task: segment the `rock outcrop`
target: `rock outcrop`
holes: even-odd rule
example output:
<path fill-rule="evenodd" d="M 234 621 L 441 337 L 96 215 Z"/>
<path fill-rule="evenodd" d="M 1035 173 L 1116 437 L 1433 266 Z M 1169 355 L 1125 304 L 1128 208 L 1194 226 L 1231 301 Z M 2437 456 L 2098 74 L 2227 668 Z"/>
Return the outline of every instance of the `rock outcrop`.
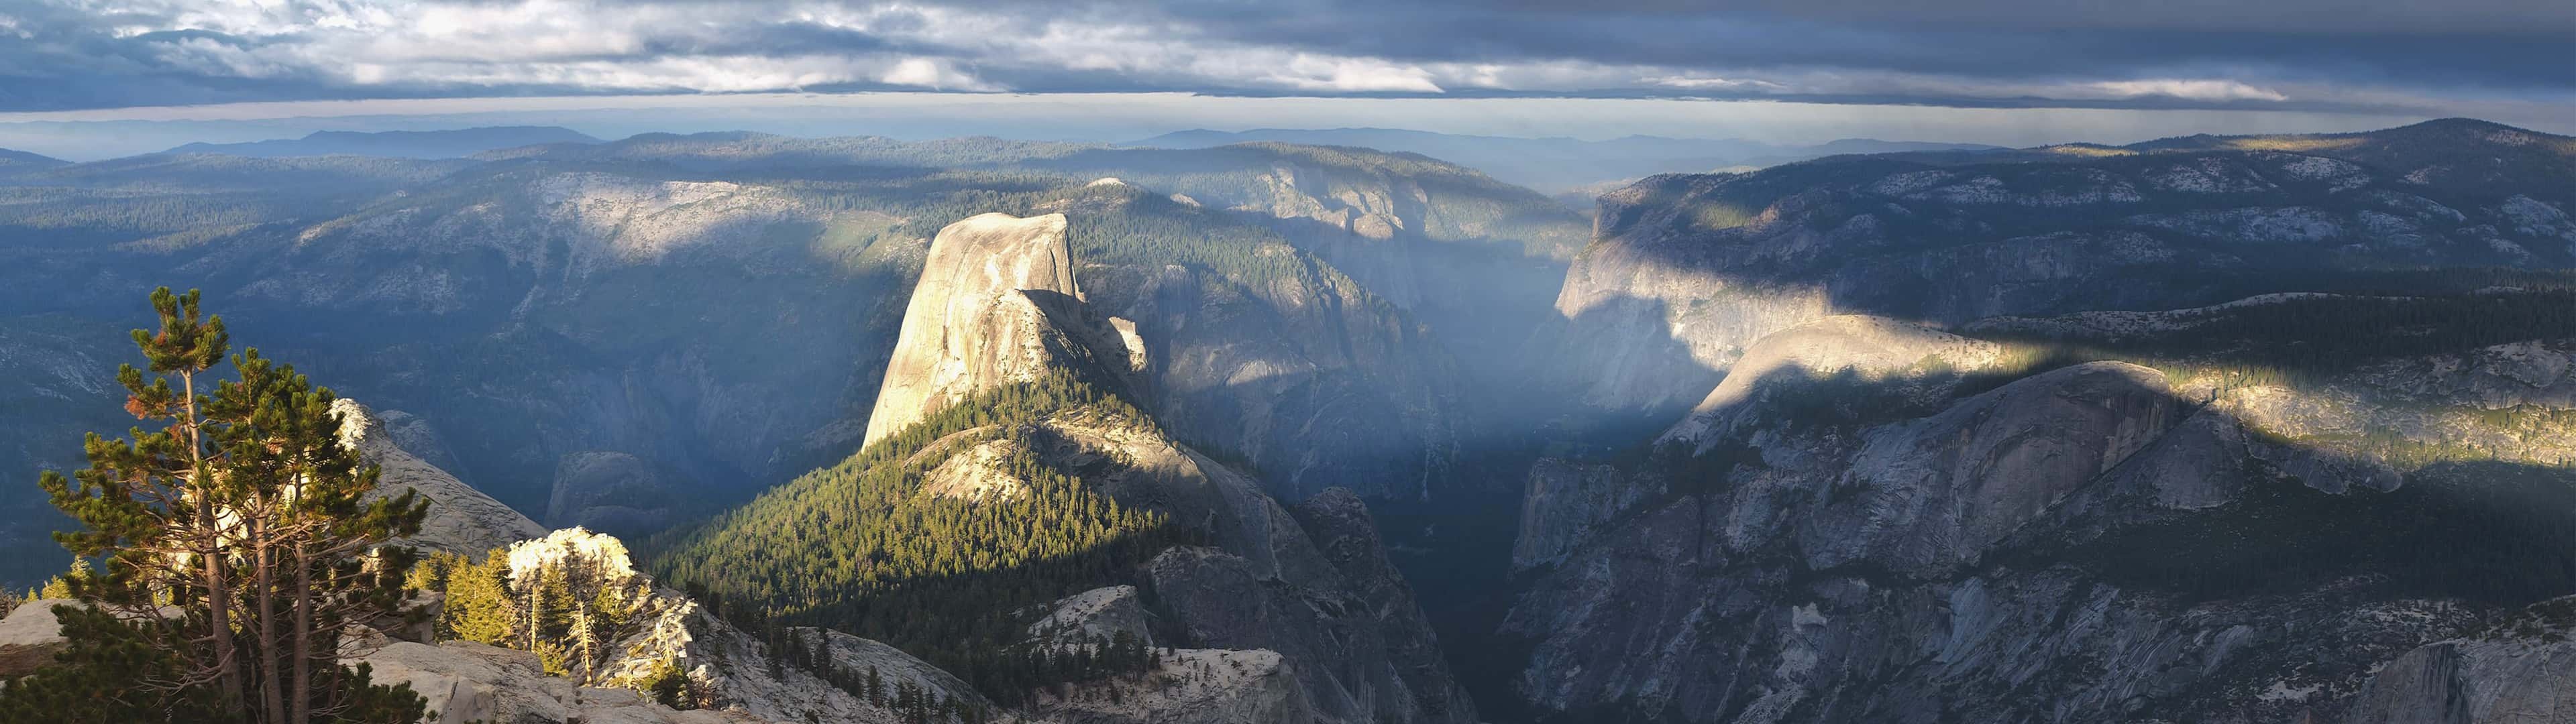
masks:
<path fill-rule="evenodd" d="M 1512 568 L 1517 571 L 1556 563 L 1583 541 L 1628 512 L 1666 493 L 1670 483 L 1665 476 L 1648 472 L 1624 470 L 1615 465 L 1543 457 L 1535 462 L 1527 476 L 1512 557 Z"/>
<path fill-rule="evenodd" d="M 887 724 L 902 720 L 898 713 L 851 693 L 805 667 L 786 666 L 770 644 L 713 614 L 679 591 L 662 586 L 630 566 L 622 540 L 577 528 L 560 530 L 504 550 L 512 580 L 580 580 L 585 587 L 568 593 L 625 622 L 612 629 L 596 667 L 568 661 L 562 675 L 548 675 L 537 654 L 465 641 L 426 643 L 374 639 L 353 647 L 352 660 L 374 665 L 379 683 L 409 683 L 452 721 L 533 722 L 803 722 L 816 719 Z M 887 683 L 908 682 L 946 699 L 994 710 L 993 705 L 959 678 L 884 644 L 835 632 L 794 628 L 795 641 L 823 639 L 840 671 L 879 671 Z M 680 711 L 644 700 L 639 693 L 672 667 L 688 679 Z M 551 575 L 577 569 L 578 575 Z"/>
<path fill-rule="evenodd" d="M 1164 647 L 1267 653 L 1278 661 L 1267 673 L 1230 679 L 1228 694 L 1190 683 L 1172 694 L 1232 716 L 1255 710 L 1315 722 L 1473 722 L 1473 708 L 1449 674 L 1408 592 L 1378 546 L 1363 506 L 1346 491 L 1326 494 L 1303 522 L 1265 494 L 1257 482 L 1181 444 L 1152 423 L 1099 408 L 1060 410 L 1010 437 L 1023 447 L 1008 451 L 1072 473 L 1127 506 L 1154 510 L 1205 533 L 1209 546 L 1174 548 L 1155 558 L 1142 573 L 1156 602 L 1148 614 L 1178 638 L 1154 637 Z M 1064 256 L 1065 221 L 1059 215 L 1026 220 L 986 214 L 949 227 L 934 244 L 932 266 L 915 297 L 880 401 L 916 400 L 891 420 L 919 420 L 975 391 L 1051 373 L 1115 383 L 1133 369 L 1121 338 L 1136 339 L 1079 300 Z M 1016 483 L 995 454 L 955 451 L 928 476 L 929 492 L 979 500 L 1008 495 Z M 1228 666 L 1255 664 L 1260 656 L 1210 653 Z M 1278 690 L 1294 701 L 1271 701 Z"/>
<path fill-rule="evenodd" d="M 2559 584 L 2534 584 L 2497 595 L 2439 573 L 2501 551 L 2556 544 L 2557 513 L 2452 515 L 2451 510 L 2561 509 L 2570 486 L 2564 340 L 2542 339 L 2356 364 L 2306 376 L 2244 377 L 2241 364 L 2168 357 L 2153 368 L 2111 360 L 2025 369 L 2038 355 L 2022 343 L 1985 342 L 1880 319 L 1836 318 L 1789 328 L 1754 343 L 1702 406 L 1663 435 L 1664 450 L 1644 461 L 1545 460 L 1532 472 L 1515 562 L 1533 577 L 1504 626 L 1531 651 L 1516 687 L 1547 721 L 1614 716 L 1672 722 L 1979 721 L 2548 721 L 2565 713 L 2563 653 L 2545 630 L 2508 641 L 2468 635 L 2495 604 Z M 2155 317 L 2108 313 L 1971 325 L 1972 329 L 2051 327 L 2071 343 L 2188 332 L 2223 309 Z M 2472 550 L 2436 560 L 2409 551 L 2422 546 Z"/>
<path fill-rule="evenodd" d="M 1247 722 L 1295 722 L 1332 721 L 1310 709 L 1299 676 L 1278 652 L 1262 650 L 1175 649 L 1147 672 L 1107 686 L 1076 686 L 1060 696 L 1048 691 L 1040 694 L 1031 712 L 1038 721 L 1068 724 L 1235 724 Z M 1123 689 L 1112 695 L 1108 687 Z"/>
<path fill-rule="evenodd" d="M 1057 600 L 1046 615 L 1029 627 L 1031 641 L 1049 644 L 1065 643 L 1077 644 L 1095 640 L 1114 640 L 1121 632 L 1148 646 L 1155 645 L 1138 589 L 1131 585 L 1117 585 L 1085 591 Z"/>
<path fill-rule="evenodd" d="M 489 724 L 558 724 L 566 722 L 653 724 L 745 724 L 789 721 L 785 719 L 766 719 L 731 710 L 676 710 L 650 701 L 633 690 L 583 687 L 567 679 L 547 674 L 537 654 L 453 640 L 436 645 L 412 642 L 392 642 L 356 660 L 371 666 L 374 681 L 385 684 L 402 683 L 425 697 L 435 722 L 485 722 Z"/>
<path fill-rule="evenodd" d="M 1065 309 L 1064 300 L 1080 298 L 1064 215 L 1051 214 L 1024 219 L 991 212 L 951 223 L 936 235 L 913 293 L 863 441 L 871 444 L 972 393 L 1006 383 L 1030 381 L 1047 369 L 1053 355 L 1068 351 L 1058 327 L 1043 322 L 1050 309 Z"/>
<path fill-rule="evenodd" d="M 68 643 L 61 633 L 61 626 L 52 608 L 57 605 L 78 605 L 75 601 L 60 599 L 35 599 L 22 602 L 0 619 L 0 678 L 9 678 L 23 675 L 52 662 L 54 655 L 67 647 Z"/>
<path fill-rule="evenodd" d="M 2576 721 L 2576 598 L 2562 598 L 2538 604 L 2479 634 L 2427 644 L 2389 661 L 2373 673 L 2342 720 L 2348 724 L 2530 724 Z"/>
<path fill-rule="evenodd" d="M 1290 689 L 1298 701 L 1275 708 L 1298 716 L 1267 721 L 1362 722 L 1473 722 L 1473 707 L 1453 678 L 1410 593 L 1383 554 L 1361 503 L 1347 491 L 1326 491 L 1300 516 L 1277 504 L 1254 480 L 1134 422 L 1074 414 L 1055 417 L 1034 438 L 1052 443 L 1032 453 L 1084 476 L 1124 504 L 1160 510 L 1177 522 L 1205 530 L 1211 546 L 1174 548 L 1152 559 L 1142 573 L 1152 592 L 1148 617 L 1174 637 L 1155 636 L 1166 647 L 1274 652 L 1282 660 L 1280 673 L 1240 679 L 1240 684 Z M 1245 690 L 1224 697 L 1260 699 L 1268 695 Z M 1218 695 L 1202 686 L 1192 700 Z"/>
<path fill-rule="evenodd" d="M 397 495 L 404 490 L 414 491 L 431 501 L 430 509 L 419 534 L 406 541 L 420 548 L 476 556 L 517 541 L 545 535 L 546 529 L 523 515 L 402 448 L 378 414 L 356 401 L 344 398 L 334 401 L 333 411 L 342 416 L 341 443 L 358 452 L 366 463 L 376 465 L 383 470 L 375 496 Z M 424 433 L 414 431 L 415 439 Z"/>

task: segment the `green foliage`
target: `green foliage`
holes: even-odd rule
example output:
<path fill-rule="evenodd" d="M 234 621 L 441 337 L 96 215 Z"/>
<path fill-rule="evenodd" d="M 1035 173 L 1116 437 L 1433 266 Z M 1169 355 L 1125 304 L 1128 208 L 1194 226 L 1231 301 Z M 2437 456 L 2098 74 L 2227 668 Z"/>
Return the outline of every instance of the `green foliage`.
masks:
<path fill-rule="evenodd" d="M 444 605 L 435 624 L 438 637 L 464 640 L 537 653 L 547 673 L 577 679 L 588 685 L 631 685 L 648 694 L 643 682 L 608 680 L 605 669 L 616 653 L 611 644 L 640 632 L 655 598 L 647 578 L 633 573 L 621 556 L 586 552 L 582 540 L 559 534 L 492 550 L 480 562 L 451 554 L 433 555 L 426 566 L 443 574 L 414 576 L 417 588 L 445 593 Z M 535 562 L 529 568 L 513 571 L 513 559 L 523 557 Z"/>
<path fill-rule="evenodd" d="M 144 682 L 182 680 L 188 673 L 184 662 L 174 652 L 186 644 L 172 627 L 148 623 L 130 624 L 105 611 L 85 606 L 56 604 L 53 610 L 72 646 L 56 656 L 55 662 L 14 680 L 0 692 L 0 721 L 114 724 L 149 721 L 249 722 L 238 707 L 227 706 L 215 688 L 191 685 L 162 691 L 145 687 Z"/>
<path fill-rule="evenodd" d="M 444 592 L 445 597 L 436 626 L 438 637 L 445 639 L 458 639 L 499 646 L 508 646 L 521 638 L 515 634 L 514 623 L 518 620 L 509 586 L 509 574 L 506 561 L 497 551 L 479 563 L 453 554 L 437 554 L 432 558 L 449 571 L 441 581 L 423 581 L 422 589 Z"/>
<path fill-rule="evenodd" d="M 207 395 L 196 380 L 226 358 L 230 343 L 221 318 L 202 315 L 197 291 L 180 295 L 162 287 L 151 296 L 159 328 L 131 333 L 151 372 L 125 365 L 117 377 L 127 392 L 126 413 L 163 424 L 115 442 L 91 433 L 85 444 L 89 466 L 68 478 L 50 470 L 39 479 L 54 504 L 81 526 L 54 535 L 79 561 L 62 586 L 81 606 L 61 608 L 71 646 L 34 685 L 0 688 L 0 709 L 49 706 L 49 697 L 113 699 L 81 714 L 115 719 L 121 708 L 184 710 L 194 718 L 272 723 L 320 721 L 414 721 L 422 715 L 421 699 L 406 689 L 374 686 L 366 669 L 340 665 L 343 626 L 380 616 L 404 614 L 400 595 L 413 555 L 386 542 L 418 531 L 428 503 L 413 494 L 371 497 L 379 474 L 339 442 L 333 394 L 252 350 L 230 357 L 235 379 L 217 380 Z"/>
<path fill-rule="evenodd" d="M 811 472 L 697 528 L 655 540 L 653 562 L 663 577 L 736 620 L 821 626 L 886 642 L 971 680 L 995 697 L 1012 697 L 1040 681 L 1009 648 L 1024 636 L 1025 610 L 1075 591 L 1119 580 L 1125 569 L 1188 536 L 1155 512 L 1126 509 L 1072 474 L 1020 453 L 1001 464 L 1027 488 L 1012 498 L 965 501 L 922 494 L 922 477 L 954 454 L 989 439 L 1032 443 L 1033 425 L 1054 416 L 1078 415 L 1115 424 L 1144 424 L 1145 416 L 1120 399 L 1063 375 L 1052 375 L 1031 383 L 994 389 L 949 407 L 831 467 Z M 804 647 L 791 641 L 783 650 L 795 653 Z"/>
<path fill-rule="evenodd" d="M 683 710 L 695 708 L 698 697 L 693 681 L 676 660 L 665 660 L 660 667 L 642 682 L 642 689 L 656 701 L 670 708 Z"/>

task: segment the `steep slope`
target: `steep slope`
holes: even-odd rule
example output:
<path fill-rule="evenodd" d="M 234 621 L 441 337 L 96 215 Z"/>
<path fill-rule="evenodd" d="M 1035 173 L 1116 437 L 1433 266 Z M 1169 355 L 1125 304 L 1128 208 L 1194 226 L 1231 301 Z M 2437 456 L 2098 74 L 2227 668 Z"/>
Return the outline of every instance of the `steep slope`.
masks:
<path fill-rule="evenodd" d="M 913 308 L 936 318 L 906 321 L 907 328 L 959 330 L 998 340 L 1089 339 L 1105 347 L 1027 346 L 1040 377 L 970 374 L 953 378 L 917 423 L 887 434 L 842 464 L 799 479 L 670 542 L 656 558 L 671 577 L 782 619 L 864 632 L 883 630 L 942 650 L 925 654 L 992 692 L 1050 682 L 1015 679 L 1004 667 L 1042 603 L 1104 584 L 1129 583 L 1152 590 L 1153 639 L 1180 648 L 1234 650 L 1251 659 L 1274 657 L 1281 673 L 1245 680 L 1290 693 L 1294 703 L 1245 704 L 1298 721 L 1473 721 L 1472 708 L 1448 675 L 1406 592 L 1380 558 L 1330 550 L 1374 549 L 1374 540 L 1351 537 L 1368 526 L 1354 499 L 1305 525 L 1263 493 L 1253 480 L 1177 443 L 1148 416 L 1125 402 L 1130 343 L 1155 344 L 1153 335 L 1121 335 L 1099 311 L 1064 292 L 993 289 L 926 274 Z M 1058 249 L 1063 219 L 980 218 L 939 235 L 930 258 L 959 259 L 967 270 L 1017 268 L 1027 249 Z M 1009 278 L 1046 284 L 1073 281 L 1048 272 Z M 940 358 L 944 352 L 903 348 L 896 358 Z M 906 346 L 943 344 L 928 334 L 905 336 Z M 889 390 L 924 382 L 888 376 Z M 814 531 L 846 531 L 797 545 Z"/>
<path fill-rule="evenodd" d="M 403 491 L 414 491 L 432 504 L 420 532 L 405 542 L 418 548 L 473 556 L 526 539 L 542 537 L 547 529 L 459 480 L 407 449 L 443 449 L 429 432 L 415 428 L 408 442 L 387 428 L 386 419 L 401 413 L 380 414 L 353 400 L 344 398 L 333 401 L 332 412 L 341 415 L 340 443 L 359 452 L 363 463 L 380 467 L 381 476 L 376 496 L 398 495 Z"/>
<path fill-rule="evenodd" d="M 1080 298 L 1063 214 L 1021 219 L 995 213 L 966 218 L 942 228 L 934 240 L 915 287 L 863 443 L 873 443 L 976 392 L 1015 382 L 1034 382 L 1056 359 L 1089 351 L 1081 341 L 1021 335 L 1059 330 L 1059 326 L 1029 323 L 1063 297 Z M 1120 362 L 1126 360 L 1128 350 L 1118 349 Z M 1015 317 L 1007 321 L 994 319 L 998 314 Z"/>
<path fill-rule="evenodd" d="M 2429 644 L 2392 660 L 2374 674 L 2356 697 L 2346 721 L 2362 724 L 2565 721 L 2576 717 L 2576 635 L 2576 598 L 2562 598 L 2539 603 L 2475 634 Z"/>
<path fill-rule="evenodd" d="M 1458 424 L 1473 413 L 1462 400 L 1466 387 L 1435 331 L 1332 264 L 1270 232 L 1226 214 L 1173 202 L 1133 185 L 1085 186 L 1079 193 L 1039 201 L 1031 211 L 1061 210 L 1073 220 L 1072 241 L 1082 261 L 1086 297 L 1103 313 L 1137 322 L 1135 332 L 1151 342 L 1143 350 L 1150 391 L 1142 399 L 1160 421 L 1197 447 L 1248 460 L 1262 471 L 1261 480 L 1282 498 L 1297 499 L 1340 485 L 1377 498 L 1432 498 L 1474 492 L 1456 476 Z"/>
<path fill-rule="evenodd" d="M 1547 462 L 1531 475 L 1517 562 L 1528 582 L 1505 627 L 1530 647 L 1517 687 L 1547 720 L 1758 721 L 2384 721 L 2443 706 L 2470 721 L 2512 721 L 2510 711 L 2550 711 L 2546 693 L 2563 674 L 2483 647 L 2439 643 L 2527 605 L 2576 591 L 2564 512 L 2576 503 L 2576 397 L 2569 397 L 2576 329 L 2565 292 L 2497 291 L 2442 297 L 2267 296 L 2204 309 L 1989 320 L 1969 326 L 1973 339 L 1884 318 L 1830 317 L 1759 338 L 1692 415 L 1663 434 L 1659 451 L 1621 460 Z M 2464 690 L 2443 682 L 2464 655 L 2490 677 Z"/>
<path fill-rule="evenodd" d="M 790 631 L 794 641 L 823 641 L 831 666 L 781 651 L 778 637 L 766 640 L 719 617 L 682 592 L 661 585 L 632 568 L 623 540 L 577 528 L 548 532 L 410 451 L 438 449 L 435 437 L 398 411 L 379 413 L 344 398 L 333 406 L 344 418 L 343 439 L 384 470 L 382 495 L 409 488 L 431 498 L 430 515 L 412 545 L 505 565 L 512 586 L 544 581 L 589 580 L 602 591 L 631 584 L 640 595 L 604 650 L 610 652 L 596 669 L 568 671 L 537 653 L 460 640 L 435 641 L 408 631 L 406 640 L 365 639 L 349 655 L 374 667 L 378 681 L 410 683 L 446 721 L 804 722 L 826 713 L 835 721 L 892 723 L 905 718 L 888 704 L 871 700 L 830 678 L 876 671 L 882 678 L 969 708 L 991 710 L 993 706 L 956 677 L 882 643 L 830 632 Z M 640 695 L 670 666 L 685 673 L 684 711 L 674 711 Z M 582 590 L 573 596 L 600 607 L 629 597 Z M 554 575 L 574 567 L 584 575 Z M 437 578 L 453 582 L 453 570 Z"/>
<path fill-rule="evenodd" d="M 2446 123 L 2351 135 L 2241 140 L 2143 148 L 2061 147 L 2014 152 L 1843 157 L 1736 175 L 1657 176 L 1602 197 L 1594 241 L 1573 264 L 1555 307 L 1571 327 L 1555 368 L 1584 372 L 1561 383 L 1593 405 L 1612 410 L 1672 412 L 1709 389 L 1753 340 L 1801 322 L 1840 313 L 1866 313 L 1948 325 L 2001 314 L 2051 314 L 2091 309 L 2161 309 L 2208 304 L 2274 291 L 2466 289 L 2510 281 L 2492 269 L 2562 269 L 2576 264 L 2576 224 L 2568 221 L 2570 179 L 2576 179 L 2576 140 L 2482 124 Z M 2453 173 L 2438 158 L 2497 160 Z M 2453 278 L 2414 269 L 2477 269 L 2479 276 Z"/>

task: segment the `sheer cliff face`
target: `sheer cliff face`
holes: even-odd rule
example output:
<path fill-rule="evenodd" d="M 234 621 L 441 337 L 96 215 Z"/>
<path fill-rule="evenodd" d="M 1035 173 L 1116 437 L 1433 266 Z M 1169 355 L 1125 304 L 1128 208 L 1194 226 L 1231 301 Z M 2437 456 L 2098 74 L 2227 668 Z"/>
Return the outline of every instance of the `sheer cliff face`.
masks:
<path fill-rule="evenodd" d="M 1050 363 L 1040 305 L 1027 291 L 1079 298 L 1064 214 L 1051 214 L 1024 219 L 990 212 L 951 223 L 935 236 L 913 293 L 863 442 L 872 443 L 973 392 L 1007 383 L 1033 381 Z"/>
<path fill-rule="evenodd" d="M 1956 721 L 2547 721 L 2566 717 L 2562 604 L 2528 609 L 2555 623 L 2503 634 L 2481 626 L 2576 590 L 2567 511 L 2576 508 L 2576 417 L 2565 270 L 2576 264 L 2576 139 L 2452 120 L 2344 136 L 2180 139 L 2134 146 L 1830 159 L 1747 174 L 1654 177 L 1602 197 L 1595 242 L 1576 259 L 1556 304 L 1568 324 L 1554 364 L 1564 386 L 1594 408 L 1672 422 L 1641 457 L 1541 461 L 1528 476 L 1514 565 L 1523 583 L 1503 629 L 1531 652 L 1514 684 L 1541 719 L 1715 722 Z"/>
<path fill-rule="evenodd" d="M 2569 340 L 2547 339 L 2379 361 L 2300 376 L 2246 378 L 2240 365 L 2167 359 L 2154 368 L 2107 360 L 2030 373 L 2031 343 L 1974 340 L 1887 319 L 1835 317 L 1765 336 L 1687 419 L 1664 434 L 1668 459 L 1622 464 L 1545 461 L 1531 474 L 1516 562 L 1531 581 L 1505 626 L 1533 652 L 1516 686 L 1545 717 L 1577 722 L 1613 715 L 1686 722 L 1975 721 L 2516 721 L 2565 715 L 2563 648 L 2536 634 L 2482 634 L 2479 627 L 2567 586 L 2546 551 L 2567 543 L 2562 518 L 2576 488 Z M 2053 326 L 2134 337 L 2181 333 L 2231 308 L 1994 321 L 1975 328 Z"/>

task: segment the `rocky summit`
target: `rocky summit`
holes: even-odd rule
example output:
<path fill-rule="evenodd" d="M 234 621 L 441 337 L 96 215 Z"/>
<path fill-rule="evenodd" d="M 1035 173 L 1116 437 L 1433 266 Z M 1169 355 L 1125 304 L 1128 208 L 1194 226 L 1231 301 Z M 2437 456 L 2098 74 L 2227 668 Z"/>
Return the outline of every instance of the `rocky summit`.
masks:
<path fill-rule="evenodd" d="M 1063 307 L 1058 298 L 1080 299 L 1064 215 L 1052 214 L 1024 219 L 996 213 L 966 218 L 942 228 L 934 238 L 916 284 L 862 443 L 874 442 L 971 393 L 1007 383 L 1031 381 L 1049 362 L 1044 333 L 1059 328 L 1043 323 L 1046 307 Z"/>

